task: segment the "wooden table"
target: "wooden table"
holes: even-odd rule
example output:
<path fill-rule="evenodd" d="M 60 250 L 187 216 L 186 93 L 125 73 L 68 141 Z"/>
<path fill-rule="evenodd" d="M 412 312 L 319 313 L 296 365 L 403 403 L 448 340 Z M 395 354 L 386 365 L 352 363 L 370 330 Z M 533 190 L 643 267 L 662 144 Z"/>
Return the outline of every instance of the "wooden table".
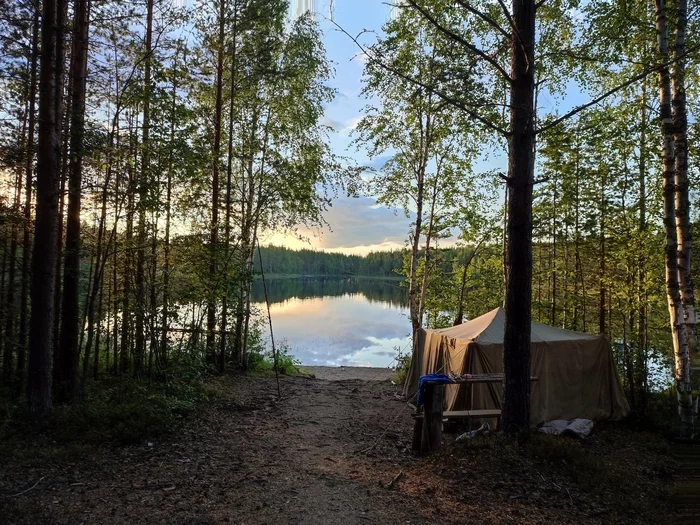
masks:
<path fill-rule="evenodd" d="M 472 409 L 459 411 L 443 411 L 445 386 L 448 384 L 428 381 L 424 386 L 423 401 L 423 414 L 415 414 L 414 430 L 412 447 L 413 451 L 422 454 L 426 454 L 440 447 L 442 438 L 442 425 L 443 419 L 498 418 L 500 421 L 501 409 L 476 410 Z M 499 373 L 497 374 L 475 374 L 465 378 L 456 378 L 449 383 L 458 385 L 465 384 L 471 386 L 471 393 L 470 404 L 473 408 L 474 390 L 474 384 L 486 384 L 503 383 L 505 374 Z M 531 381 L 537 381 L 538 377 L 531 377 Z"/>

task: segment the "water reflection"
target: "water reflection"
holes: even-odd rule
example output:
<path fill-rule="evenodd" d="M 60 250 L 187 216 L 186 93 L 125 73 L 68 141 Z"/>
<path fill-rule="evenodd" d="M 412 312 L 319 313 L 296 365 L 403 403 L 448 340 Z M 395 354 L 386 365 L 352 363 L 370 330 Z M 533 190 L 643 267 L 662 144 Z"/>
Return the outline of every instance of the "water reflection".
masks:
<path fill-rule="evenodd" d="M 407 348 L 409 341 L 410 325 L 405 304 L 406 291 L 395 281 L 359 279 L 330 279 L 275 279 L 267 282 L 268 292 L 276 340 L 286 340 L 292 352 L 303 364 L 334 366 L 390 366 L 396 354 L 395 347 Z M 252 292 L 252 300 L 258 308 L 263 309 L 265 305 L 262 283 L 256 282 Z"/>

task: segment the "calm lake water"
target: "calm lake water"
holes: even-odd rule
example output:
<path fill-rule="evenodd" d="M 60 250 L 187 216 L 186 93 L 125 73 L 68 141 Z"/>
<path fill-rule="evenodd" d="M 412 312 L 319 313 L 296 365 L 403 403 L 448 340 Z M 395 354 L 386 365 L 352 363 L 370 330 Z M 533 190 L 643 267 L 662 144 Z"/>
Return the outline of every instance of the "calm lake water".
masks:
<path fill-rule="evenodd" d="M 410 324 L 406 302 L 406 289 L 401 287 L 399 282 L 379 279 L 343 279 L 337 278 L 301 279 L 273 279 L 267 281 L 268 296 L 270 301 L 275 343 L 285 341 L 293 355 L 306 365 L 386 367 L 392 365 L 399 346 L 405 353 L 410 347 Z M 257 280 L 252 289 L 252 301 L 261 312 L 265 312 L 263 284 Z M 263 333 L 269 336 L 267 324 Z"/>

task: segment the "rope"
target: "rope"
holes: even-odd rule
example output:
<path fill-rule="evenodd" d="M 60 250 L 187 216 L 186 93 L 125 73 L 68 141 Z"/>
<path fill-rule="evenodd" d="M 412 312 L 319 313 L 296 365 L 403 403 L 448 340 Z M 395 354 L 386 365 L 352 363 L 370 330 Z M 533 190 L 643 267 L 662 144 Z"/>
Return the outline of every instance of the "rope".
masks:
<path fill-rule="evenodd" d="M 270 309 L 270 305 L 267 292 L 266 283 L 262 266 L 262 259 L 259 242 L 257 244 L 260 265 L 261 275 L 267 311 L 273 355 L 273 359 L 278 395 L 278 399 L 281 399 L 281 394 L 279 376 L 278 357 L 275 344 Z"/>

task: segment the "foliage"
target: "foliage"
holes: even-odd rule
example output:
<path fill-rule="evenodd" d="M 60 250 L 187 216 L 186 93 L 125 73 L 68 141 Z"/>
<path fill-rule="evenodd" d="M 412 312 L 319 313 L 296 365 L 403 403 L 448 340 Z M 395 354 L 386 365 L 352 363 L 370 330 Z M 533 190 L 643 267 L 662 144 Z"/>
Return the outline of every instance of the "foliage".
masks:
<path fill-rule="evenodd" d="M 288 344 L 285 340 L 276 344 L 276 359 L 278 371 L 280 374 L 289 376 L 302 374 L 314 376 L 301 367 L 301 362 L 294 357 Z M 252 374 L 269 375 L 274 375 L 275 371 L 275 356 L 271 348 L 264 350 L 254 349 L 249 356 L 249 368 Z"/>
<path fill-rule="evenodd" d="M 292 250 L 284 247 L 268 246 L 261 248 L 263 269 L 266 276 L 279 275 L 312 276 L 344 276 L 348 277 L 361 276 L 384 277 L 398 277 L 397 271 L 401 266 L 403 255 L 401 251 L 392 251 L 372 252 L 364 256 L 325 252 L 311 249 Z M 260 263 L 256 257 L 254 268 L 258 274 L 260 270 Z"/>
<path fill-rule="evenodd" d="M 205 388 L 204 371 L 197 360 L 180 359 L 167 370 L 167 380 L 147 383 L 127 378 L 110 378 L 102 381 L 90 383 L 85 399 L 56 407 L 49 425 L 45 430 L 46 438 L 64 445 L 90 445 L 143 443 L 170 433 L 177 429 L 185 417 L 192 413 L 200 403 L 210 398 L 212 391 Z M 6 399 L 0 424 L 0 436 L 1 448 L 11 452 L 26 445 L 25 440 L 35 439 L 33 431 L 26 423 L 25 413 L 26 407 Z"/>
<path fill-rule="evenodd" d="M 403 353 L 401 347 L 394 347 L 394 351 L 397 353 L 396 362 L 394 369 L 394 373 L 391 377 L 391 381 L 400 385 L 404 384 L 411 365 L 412 355 L 409 353 Z"/>

